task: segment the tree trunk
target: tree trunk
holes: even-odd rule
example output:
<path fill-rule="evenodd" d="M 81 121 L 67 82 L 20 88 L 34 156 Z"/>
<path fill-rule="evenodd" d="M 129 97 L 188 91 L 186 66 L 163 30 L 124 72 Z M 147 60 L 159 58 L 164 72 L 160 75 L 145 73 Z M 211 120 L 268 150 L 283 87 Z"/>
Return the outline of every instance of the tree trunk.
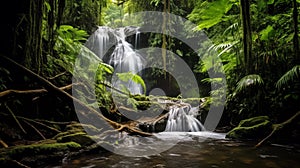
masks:
<path fill-rule="evenodd" d="M 44 62 L 43 59 L 42 50 L 42 22 L 43 18 L 44 6 L 45 1 L 43 0 L 35 1 L 37 0 L 30 0 L 29 3 L 29 7 L 28 16 L 27 21 L 28 19 L 27 26 L 26 38 L 25 53 L 25 58 L 24 60 L 26 67 L 33 69 L 39 74 L 41 71 L 42 66 Z"/>
<path fill-rule="evenodd" d="M 294 48 L 294 65 L 300 64 L 300 56 L 299 51 L 300 53 L 299 44 L 298 27 L 298 15 L 297 4 L 297 0 L 293 0 L 293 14 L 294 30 L 293 44 Z"/>
<path fill-rule="evenodd" d="M 242 21 L 243 33 L 243 41 L 244 59 L 244 64 L 246 69 L 246 73 L 249 74 L 253 73 L 253 67 L 252 48 L 252 39 L 250 17 L 250 0 L 240 0 L 241 12 Z"/>

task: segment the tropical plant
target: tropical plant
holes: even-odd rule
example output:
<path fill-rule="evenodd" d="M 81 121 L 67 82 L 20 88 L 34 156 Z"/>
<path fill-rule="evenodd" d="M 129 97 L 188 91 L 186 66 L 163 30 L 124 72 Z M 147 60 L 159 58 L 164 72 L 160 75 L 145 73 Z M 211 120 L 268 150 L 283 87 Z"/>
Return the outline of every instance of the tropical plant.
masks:
<path fill-rule="evenodd" d="M 295 65 L 293 68 L 288 71 L 283 75 L 281 77 L 276 83 L 276 87 L 277 89 L 281 89 L 285 87 L 286 86 L 287 86 L 293 82 L 299 82 L 300 74 L 300 65 Z"/>
<path fill-rule="evenodd" d="M 264 82 L 260 75 L 255 74 L 252 74 L 248 75 L 242 78 L 237 84 L 235 91 L 236 95 L 238 93 L 240 93 L 247 90 L 247 89 L 251 89 L 251 91 L 255 90 L 258 91 L 258 90 L 263 88 L 264 84 Z"/>
<path fill-rule="evenodd" d="M 74 66 L 75 60 L 83 47 L 83 44 L 86 40 L 88 35 L 86 31 L 75 28 L 69 25 L 61 25 L 58 30 L 58 34 L 54 49 L 56 51 L 57 57 L 49 56 L 49 60 L 59 66 L 64 68 L 64 70 L 69 72 L 72 73 Z M 50 65 L 51 67 L 51 62 Z"/>
<path fill-rule="evenodd" d="M 131 81 L 142 86 L 143 87 L 144 95 L 146 92 L 146 86 L 144 80 L 137 74 L 135 74 L 131 72 L 125 72 L 123 73 L 117 73 L 118 78 L 122 81 L 124 82 L 128 82 L 127 83 Z M 126 91 L 126 89 L 124 90 L 123 88 L 123 92 L 124 91 L 127 92 L 128 92 L 128 90 Z M 124 88 L 127 88 L 126 87 L 122 87 Z M 129 93 L 130 95 L 130 92 Z"/>

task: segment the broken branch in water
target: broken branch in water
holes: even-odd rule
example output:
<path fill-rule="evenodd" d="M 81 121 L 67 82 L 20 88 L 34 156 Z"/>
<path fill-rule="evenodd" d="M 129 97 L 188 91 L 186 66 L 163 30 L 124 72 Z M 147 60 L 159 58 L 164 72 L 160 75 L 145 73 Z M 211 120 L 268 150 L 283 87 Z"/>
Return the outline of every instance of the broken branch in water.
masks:
<path fill-rule="evenodd" d="M 289 124 L 300 115 L 300 111 L 299 111 L 287 120 L 279 124 L 274 124 L 273 127 L 272 132 L 262 140 L 258 143 L 254 146 L 256 147 L 259 147 L 260 146 L 268 139 L 277 131 L 281 129 L 286 125 Z"/>

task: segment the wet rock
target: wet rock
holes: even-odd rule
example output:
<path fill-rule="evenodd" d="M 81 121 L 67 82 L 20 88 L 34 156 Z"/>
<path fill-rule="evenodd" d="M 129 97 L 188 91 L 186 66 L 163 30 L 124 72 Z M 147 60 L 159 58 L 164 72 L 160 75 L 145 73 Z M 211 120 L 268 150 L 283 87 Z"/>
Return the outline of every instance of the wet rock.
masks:
<path fill-rule="evenodd" d="M 270 133 L 272 130 L 272 124 L 269 120 L 269 117 L 267 116 L 259 116 L 255 117 L 243 120 L 239 123 L 239 125 L 227 133 L 226 138 L 239 139 L 258 139 L 263 137 Z"/>
<path fill-rule="evenodd" d="M 66 153 L 81 149 L 82 148 L 80 144 L 74 142 L 60 143 L 55 142 L 51 143 L 42 143 L 27 145 L 21 145 L 9 147 L 2 151 L 0 151 L 0 167 L 9 167 L 9 166 L 13 167 L 18 166 L 22 167 L 22 165 L 24 165 L 32 167 L 38 167 L 46 163 L 56 162 L 63 159 Z"/>

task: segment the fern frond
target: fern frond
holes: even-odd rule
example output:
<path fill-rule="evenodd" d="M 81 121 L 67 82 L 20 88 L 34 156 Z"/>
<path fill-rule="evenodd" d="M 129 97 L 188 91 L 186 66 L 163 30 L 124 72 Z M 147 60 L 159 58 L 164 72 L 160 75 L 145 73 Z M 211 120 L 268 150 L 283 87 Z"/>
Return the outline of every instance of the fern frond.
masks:
<path fill-rule="evenodd" d="M 227 34 L 227 32 L 232 31 L 237 31 L 238 27 L 239 27 L 239 23 L 237 22 L 235 23 L 234 23 L 227 28 L 225 30 L 223 33 L 223 35 Z"/>
<path fill-rule="evenodd" d="M 281 77 L 276 83 L 276 88 L 278 89 L 282 88 L 287 85 L 288 85 L 288 83 L 296 80 L 299 79 L 300 75 L 300 65 L 295 65 L 293 68 L 288 71 L 283 75 Z"/>
<path fill-rule="evenodd" d="M 243 91 L 250 87 L 261 88 L 264 84 L 264 82 L 260 75 L 255 74 L 252 74 L 248 75 L 242 78 L 238 83 L 236 88 L 235 93 L 238 93 Z"/>

